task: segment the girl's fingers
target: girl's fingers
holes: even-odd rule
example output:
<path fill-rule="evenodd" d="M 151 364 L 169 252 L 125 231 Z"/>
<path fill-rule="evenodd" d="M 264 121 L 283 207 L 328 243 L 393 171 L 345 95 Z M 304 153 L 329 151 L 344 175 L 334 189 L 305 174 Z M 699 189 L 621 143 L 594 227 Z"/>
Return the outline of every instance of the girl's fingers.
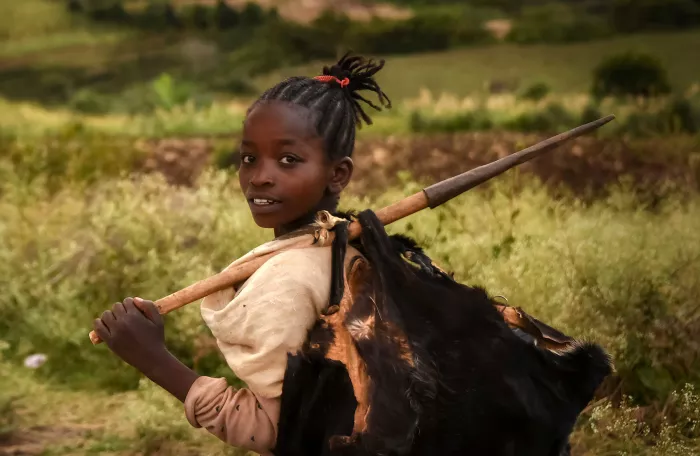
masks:
<path fill-rule="evenodd" d="M 135 306 L 148 318 L 154 323 L 158 325 L 162 323 L 162 316 L 158 309 L 152 301 L 143 300 L 143 299 L 136 297 L 133 301 Z"/>
<path fill-rule="evenodd" d="M 100 318 L 104 323 L 108 323 L 116 321 L 116 317 L 115 316 L 111 310 L 105 310 L 102 314 Z"/>
<path fill-rule="evenodd" d="M 126 315 L 126 310 L 123 303 L 119 302 L 118 302 L 114 304 L 113 309 L 113 313 L 118 319 L 118 317 L 122 317 Z"/>
<path fill-rule="evenodd" d="M 135 308 L 133 304 L 133 298 L 129 297 L 128 297 L 123 300 L 123 303 L 126 313 L 128 313 L 132 310 L 135 310 Z"/>
<path fill-rule="evenodd" d="M 94 330 L 95 332 L 99 337 L 102 341 L 106 341 L 106 337 L 107 339 L 111 334 L 108 327 L 107 327 L 101 319 L 95 319 L 94 322 Z"/>

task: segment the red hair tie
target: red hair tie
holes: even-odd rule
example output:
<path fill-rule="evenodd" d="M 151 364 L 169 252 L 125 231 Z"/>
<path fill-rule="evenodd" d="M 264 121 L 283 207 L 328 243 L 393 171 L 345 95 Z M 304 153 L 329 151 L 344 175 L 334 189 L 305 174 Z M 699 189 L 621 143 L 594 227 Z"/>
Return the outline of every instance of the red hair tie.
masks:
<path fill-rule="evenodd" d="M 350 81 L 346 76 L 343 80 L 341 80 L 334 76 L 330 75 L 323 75 L 321 76 L 317 76 L 312 79 L 314 79 L 327 83 L 332 81 L 336 81 L 341 87 L 341 88 L 346 86 L 349 85 Z"/>

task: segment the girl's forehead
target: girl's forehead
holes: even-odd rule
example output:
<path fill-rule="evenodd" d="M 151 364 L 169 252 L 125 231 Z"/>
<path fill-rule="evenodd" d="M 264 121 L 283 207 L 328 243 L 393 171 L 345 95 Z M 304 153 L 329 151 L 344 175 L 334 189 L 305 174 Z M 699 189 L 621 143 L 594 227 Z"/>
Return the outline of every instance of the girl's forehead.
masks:
<path fill-rule="evenodd" d="M 282 134 L 292 136 L 302 137 L 317 136 L 314 128 L 313 113 L 307 108 L 287 102 L 273 101 L 267 101 L 259 104 L 252 109 L 245 118 L 243 125 L 244 134 L 249 135 L 260 135 Z"/>

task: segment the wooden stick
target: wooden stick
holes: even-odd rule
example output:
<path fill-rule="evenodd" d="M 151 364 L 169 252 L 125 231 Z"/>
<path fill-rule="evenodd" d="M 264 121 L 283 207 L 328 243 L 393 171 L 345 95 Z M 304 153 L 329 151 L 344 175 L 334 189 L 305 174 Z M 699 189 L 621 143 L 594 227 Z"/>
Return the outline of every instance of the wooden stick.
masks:
<path fill-rule="evenodd" d="M 598 128 L 614 119 L 613 114 L 550 138 L 521 151 L 435 184 L 376 212 L 378 218 L 385 226 L 429 207 L 434 208 L 517 165 L 530 160 L 558 146 L 568 140 Z M 269 259 L 287 249 L 282 249 L 260 257 L 195 283 L 155 302 L 161 314 L 165 314 L 221 290 L 242 282 L 248 278 Z M 361 235 L 361 227 L 357 221 L 353 221 L 348 227 L 350 241 Z M 93 330 L 90 334 L 90 339 L 94 345 L 102 342 Z M 327 242 L 331 242 L 334 235 L 331 231 Z"/>

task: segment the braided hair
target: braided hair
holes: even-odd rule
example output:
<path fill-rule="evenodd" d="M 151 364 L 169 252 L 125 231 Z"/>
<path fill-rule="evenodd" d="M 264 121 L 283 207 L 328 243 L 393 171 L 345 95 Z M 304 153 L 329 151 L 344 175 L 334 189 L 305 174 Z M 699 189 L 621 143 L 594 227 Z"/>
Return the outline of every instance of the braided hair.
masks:
<path fill-rule="evenodd" d="M 361 128 L 363 121 L 371 126 L 372 121 L 362 108 L 360 100 L 380 112 L 381 108 L 359 94 L 360 90 L 368 90 L 377 94 L 380 103 L 389 109 L 392 103 L 376 82 L 373 77 L 384 65 L 384 59 L 377 62 L 347 53 L 333 67 L 324 66 L 322 75 L 313 78 L 303 77 L 291 77 L 264 92 L 256 102 L 252 104 L 248 111 L 252 111 L 259 103 L 269 101 L 284 101 L 308 108 L 315 114 L 314 120 L 316 131 L 324 139 L 327 155 L 332 159 L 350 157 L 354 149 L 356 128 Z"/>

